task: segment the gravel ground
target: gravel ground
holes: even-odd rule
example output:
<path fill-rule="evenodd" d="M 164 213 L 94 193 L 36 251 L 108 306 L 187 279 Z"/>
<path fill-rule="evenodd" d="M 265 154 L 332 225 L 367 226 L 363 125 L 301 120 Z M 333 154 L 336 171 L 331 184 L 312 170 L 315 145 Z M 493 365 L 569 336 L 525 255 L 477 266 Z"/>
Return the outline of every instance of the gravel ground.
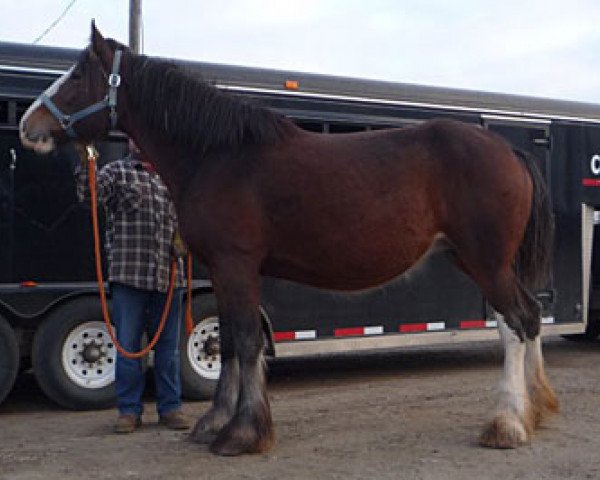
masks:
<path fill-rule="evenodd" d="M 597 419 L 600 411 L 600 342 L 582 343 L 553 337 L 544 342 L 548 375 L 561 401 L 562 413 L 540 429 L 531 444 L 516 450 L 489 450 L 478 447 L 477 438 L 495 403 L 495 388 L 501 373 L 502 353 L 498 343 L 414 349 L 380 353 L 278 361 L 271 363 L 269 389 L 277 437 L 275 448 L 267 454 L 224 459 L 208 453 L 207 447 L 186 441 L 187 435 L 159 428 L 151 397 L 147 399 L 144 427 L 132 435 L 118 436 L 110 433 L 115 411 L 72 412 L 59 409 L 45 399 L 30 376 L 22 375 L 15 389 L 0 408 L 0 480 L 131 479 L 259 479 L 263 480 L 324 479 L 594 479 L 600 478 L 600 424 Z M 194 419 L 207 409 L 207 402 L 186 403 L 185 411 Z"/>

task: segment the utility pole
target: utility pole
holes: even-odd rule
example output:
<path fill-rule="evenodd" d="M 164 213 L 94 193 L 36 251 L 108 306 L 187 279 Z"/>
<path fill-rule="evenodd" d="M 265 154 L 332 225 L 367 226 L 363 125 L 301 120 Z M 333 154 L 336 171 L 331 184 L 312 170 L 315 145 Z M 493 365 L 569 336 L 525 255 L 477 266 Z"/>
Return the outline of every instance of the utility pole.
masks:
<path fill-rule="evenodd" d="M 131 50 L 135 53 L 142 53 L 141 50 L 140 40 L 141 36 L 141 0 L 130 0 L 129 23 L 129 46 Z"/>

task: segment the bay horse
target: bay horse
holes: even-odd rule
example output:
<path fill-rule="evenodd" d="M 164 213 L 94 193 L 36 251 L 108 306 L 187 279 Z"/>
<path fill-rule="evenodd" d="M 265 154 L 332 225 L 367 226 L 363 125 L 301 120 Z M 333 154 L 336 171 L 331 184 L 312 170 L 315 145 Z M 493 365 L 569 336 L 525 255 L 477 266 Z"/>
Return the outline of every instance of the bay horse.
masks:
<path fill-rule="evenodd" d="M 408 270 L 436 243 L 453 249 L 457 265 L 475 281 L 491 306 L 495 309 L 505 350 L 505 364 L 497 410 L 480 438 L 481 445 L 510 449 L 529 441 L 541 418 L 559 409 L 557 399 L 545 376 L 540 343 L 540 307 L 531 292 L 548 284 L 554 221 L 544 180 L 531 157 L 514 151 L 502 138 L 480 127 L 449 120 L 433 120 L 413 127 L 345 134 L 320 134 L 304 131 L 282 115 L 218 89 L 170 62 L 135 54 L 114 39 L 105 39 L 92 23 L 91 40 L 74 66 L 33 103 L 19 123 L 22 145 L 44 154 L 66 141 L 89 142 L 104 136 L 115 127 L 133 138 L 146 157 L 150 158 L 171 192 L 179 220 L 181 234 L 192 253 L 208 267 L 217 300 L 220 321 L 222 368 L 212 406 L 197 422 L 190 436 L 198 442 L 211 442 L 211 452 L 224 455 L 263 452 L 271 447 L 274 437 L 263 362 L 263 339 L 259 310 L 261 274 L 328 289 L 355 290 L 378 286 Z"/>

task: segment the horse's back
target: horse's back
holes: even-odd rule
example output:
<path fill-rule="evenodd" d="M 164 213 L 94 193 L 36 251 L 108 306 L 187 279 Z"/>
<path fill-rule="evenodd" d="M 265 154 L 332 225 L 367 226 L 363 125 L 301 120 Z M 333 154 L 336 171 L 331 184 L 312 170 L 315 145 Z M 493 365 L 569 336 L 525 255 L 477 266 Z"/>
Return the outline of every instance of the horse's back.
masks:
<path fill-rule="evenodd" d="M 432 229 L 440 229 L 453 213 L 449 208 L 462 209 L 462 203 L 472 204 L 476 200 L 484 207 L 494 190 L 500 190 L 499 194 L 528 195 L 528 175 L 510 146 L 500 137 L 478 126 L 450 120 L 433 120 L 417 126 L 347 134 L 301 134 L 282 149 L 275 150 L 270 161 L 270 171 L 263 189 L 269 205 L 307 207 L 297 213 L 315 214 L 308 204 L 313 205 L 324 215 L 332 215 L 329 224 L 342 228 L 359 218 L 405 217 L 404 224 L 418 218 L 422 224 L 430 217 Z M 281 203 L 281 197 L 295 201 Z"/>
<path fill-rule="evenodd" d="M 246 181 L 255 183 L 249 190 L 257 196 L 252 202 L 263 225 L 265 252 L 261 273 L 286 278 L 318 286 L 345 289 L 362 288 L 382 283 L 410 268 L 428 249 L 438 234 L 444 234 L 455 244 L 469 244 L 473 236 L 491 232 L 485 218 L 503 217 L 504 194 L 514 195 L 517 189 L 508 184 L 515 181 L 505 171 L 520 166 L 507 145 L 481 128 L 443 119 L 408 128 L 349 134 L 324 135 L 298 132 L 286 141 L 261 151 L 254 174 Z"/>

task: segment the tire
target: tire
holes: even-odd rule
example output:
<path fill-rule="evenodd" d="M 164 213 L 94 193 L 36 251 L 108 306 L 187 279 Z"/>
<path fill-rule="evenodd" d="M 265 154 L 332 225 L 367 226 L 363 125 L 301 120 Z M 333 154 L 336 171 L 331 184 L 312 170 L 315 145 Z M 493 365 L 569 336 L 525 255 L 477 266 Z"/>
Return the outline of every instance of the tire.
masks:
<path fill-rule="evenodd" d="M 58 404 L 68 409 L 81 410 L 109 408 L 116 404 L 116 396 L 114 386 L 116 353 L 116 349 L 109 337 L 103 319 L 99 297 L 81 297 L 59 307 L 47 316 L 35 333 L 32 350 L 32 362 L 34 374 L 41 388 L 47 396 Z"/>
<path fill-rule="evenodd" d="M 4 318 L 0 316 L 0 404 L 4 400 L 13 387 L 19 368 L 19 347 L 15 333 L 10 325 Z"/>
<path fill-rule="evenodd" d="M 221 359 L 219 351 L 219 321 L 216 300 L 213 295 L 202 295 L 192 298 L 192 308 L 194 323 L 194 330 L 188 338 L 184 328 L 181 329 L 180 350 L 182 393 L 183 397 L 189 400 L 211 400 L 214 394 L 221 370 Z"/>

